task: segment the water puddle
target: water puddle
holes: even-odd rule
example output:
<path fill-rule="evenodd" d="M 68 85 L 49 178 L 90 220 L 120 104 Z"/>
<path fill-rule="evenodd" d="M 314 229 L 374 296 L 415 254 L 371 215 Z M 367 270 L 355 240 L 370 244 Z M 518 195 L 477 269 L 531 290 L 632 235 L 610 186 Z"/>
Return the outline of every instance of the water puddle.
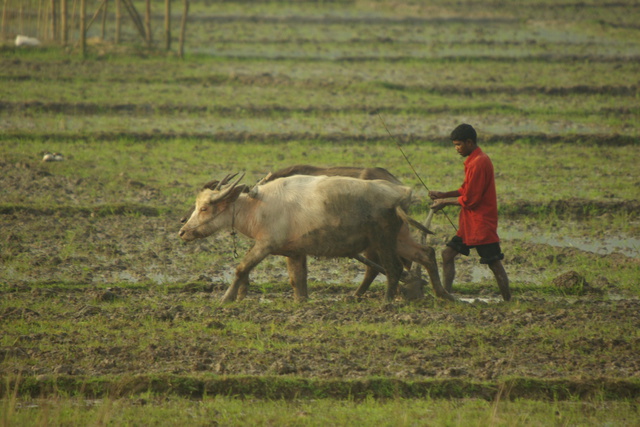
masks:
<path fill-rule="evenodd" d="M 516 230 L 500 230 L 500 236 L 505 240 L 524 240 L 538 244 L 546 244 L 557 247 L 569 247 L 604 255 L 619 252 L 627 256 L 635 258 L 640 257 L 640 238 L 615 236 L 607 237 L 604 236 L 595 241 L 591 238 L 585 238 L 569 236 L 560 236 L 542 233 L 538 233 L 534 234 L 529 231 L 525 232 Z"/>
<path fill-rule="evenodd" d="M 462 297 L 457 299 L 461 302 L 472 304 L 477 303 L 495 304 L 496 303 L 503 302 L 502 298 L 492 297 Z"/>

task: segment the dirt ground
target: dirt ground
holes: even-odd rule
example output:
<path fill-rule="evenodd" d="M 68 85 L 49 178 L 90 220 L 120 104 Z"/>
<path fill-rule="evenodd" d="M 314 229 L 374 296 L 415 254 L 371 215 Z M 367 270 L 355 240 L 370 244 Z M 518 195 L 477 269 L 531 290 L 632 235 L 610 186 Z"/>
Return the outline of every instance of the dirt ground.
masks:
<path fill-rule="evenodd" d="M 605 300 L 592 295 L 556 301 L 532 296 L 519 296 L 511 308 L 479 302 L 452 309 L 434 308 L 431 301 L 413 303 L 410 310 L 406 302 L 384 304 L 382 290 L 375 291 L 363 300 L 345 301 L 345 286 L 324 286 L 316 288 L 312 300 L 302 305 L 293 304 L 291 292 L 252 294 L 242 303 L 222 307 L 217 303 L 224 285 L 192 282 L 163 292 L 154 287 L 135 288 L 116 286 L 110 288 L 12 285 L 1 291 L 6 306 L 0 313 L 1 322 L 29 321 L 35 327 L 16 336 L 13 345 L 0 348 L 2 374 L 30 376 L 59 374 L 93 376 L 116 374 L 191 373 L 204 371 L 230 375 L 293 375 L 315 378 L 361 378 L 380 376 L 407 379 L 460 377 L 487 380 L 510 375 L 545 378 L 584 377 L 628 378 L 640 376 L 640 338 L 632 332 L 640 325 L 640 303 L 639 299 Z M 39 323 L 57 324 L 69 321 L 79 329 L 39 332 Z M 389 324 L 408 329 L 405 337 L 388 332 Z M 583 330 L 587 318 L 594 325 L 610 330 Z M 536 328 L 554 333 L 545 337 L 531 331 Z M 106 325 L 91 332 L 82 326 Z M 237 325 L 250 322 L 247 332 Z M 279 299 L 290 300 L 284 310 Z M 610 321 L 621 323 L 612 328 Z"/>
<path fill-rule="evenodd" d="M 511 304 L 496 302 L 497 291 L 490 281 L 480 281 L 477 293 L 468 294 L 469 284 L 457 295 L 473 302 L 447 306 L 434 303 L 429 288 L 423 301 L 384 303 L 382 281 L 360 301 L 350 297 L 364 268 L 353 260 L 310 260 L 310 302 L 294 305 L 282 259 L 270 257 L 252 275 L 253 288 L 245 302 L 223 306 L 217 302 L 230 282 L 236 261 L 232 252 L 245 253 L 250 243 L 245 239 L 234 239 L 227 233 L 186 245 L 177 238 L 183 206 L 176 206 L 169 214 L 141 208 L 148 199 L 162 197 L 158 191 L 142 183 L 127 183 L 136 188 L 140 199 L 124 207 L 109 210 L 67 209 L 65 203 L 83 204 L 88 183 L 59 176 L 23 164 L 4 164 L 0 184 L 41 198 L 54 191 L 60 198 L 47 209 L 3 208 L 0 289 L 2 325 L 23 320 L 34 326 L 12 336 L 13 344 L 0 348 L 0 374 L 35 376 L 63 374 L 93 376 L 114 374 L 211 372 L 232 375 L 294 375 L 313 378 L 361 378 L 380 376 L 406 379 L 459 377 L 489 380 L 507 375 L 548 378 L 569 376 L 623 378 L 640 376 L 640 336 L 640 299 L 621 296 L 617 286 L 604 275 L 589 283 L 571 268 L 573 256 L 590 257 L 594 263 L 607 261 L 621 268 L 638 269 L 639 260 L 616 252 L 604 255 L 586 253 L 575 248 L 555 248 L 523 242 L 517 256 L 505 261 L 514 282 L 542 274 L 536 254 L 550 252 L 548 265 L 563 265 L 553 284 L 570 296 L 545 295 L 524 285 Z M 77 331 L 40 332 L 38 325 L 65 321 L 78 325 Z M 474 264 L 462 261 L 458 274 L 459 282 L 472 281 Z M 401 325 L 411 332 L 404 336 L 386 331 L 390 325 Z M 82 324 L 106 326 L 95 332 L 84 330 Z M 237 325 L 244 322 L 251 325 L 249 333 Z M 552 331 L 551 335 L 541 335 L 535 331 Z M 596 329 L 583 330 L 585 323 Z"/>

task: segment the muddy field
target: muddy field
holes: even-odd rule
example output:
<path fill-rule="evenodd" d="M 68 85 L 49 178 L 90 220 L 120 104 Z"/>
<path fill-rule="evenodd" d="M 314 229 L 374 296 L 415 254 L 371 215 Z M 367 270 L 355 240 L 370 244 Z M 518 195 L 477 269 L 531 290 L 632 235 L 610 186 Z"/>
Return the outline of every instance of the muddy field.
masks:
<path fill-rule="evenodd" d="M 607 394 L 616 397 L 635 396 L 633 382 L 621 388 L 609 382 L 634 378 L 640 374 L 640 301 L 636 292 L 620 286 L 607 272 L 639 272 L 640 259 L 616 251 L 603 254 L 518 240 L 503 241 L 515 297 L 514 303 L 500 303 L 494 281 L 470 259 L 459 262 L 456 295 L 461 302 L 448 304 L 433 300 L 429 288 L 425 300 L 384 302 L 384 284 L 380 279 L 363 299 L 350 297 L 362 275 L 363 267 L 354 261 L 310 259 L 310 303 L 294 304 L 282 259 L 270 258 L 255 270 L 250 295 L 244 302 L 221 306 L 219 299 L 233 277 L 234 249 L 242 255 L 251 242 L 224 234 L 185 245 L 177 238 L 181 208 L 160 211 L 143 207 L 146 199 L 163 200 L 165 196 L 141 182 L 128 182 L 140 199 L 127 201 L 129 205 L 90 210 L 4 208 L 2 215 L 3 236 L 0 319 L 6 330 L 0 352 L 2 376 L 32 378 L 24 393 L 44 393 L 53 378 L 70 378 L 73 385 L 91 378 L 128 378 L 127 390 L 148 387 L 149 375 L 172 375 L 190 378 L 238 378 L 299 377 L 318 381 L 340 378 L 345 381 L 382 377 L 406 382 L 460 379 L 465 395 L 486 397 L 487 389 L 476 390 L 477 381 L 496 385 L 508 378 L 526 378 L 547 381 L 560 380 L 566 393 Z M 53 192 L 81 203 L 90 194 L 82 180 L 64 178 L 35 164 L 3 164 L 2 185 L 40 197 Z M 601 265 L 601 273 L 588 282 L 580 270 L 582 263 Z M 548 392 L 523 388 L 513 396 Z M 183 394 L 194 393 L 177 384 L 174 391 Z M 279 393 L 292 393 L 281 384 Z"/>
<path fill-rule="evenodd" d="M 73 46 L 62 48 L 47 43 L 37 50 L 17 49 L 8 37 L 0 50 L 0 394 L 27 398 L 55 396 L 134 397 L 146 392 L 194 397 L 222 395 L 272 399 L 388 397 L 574 400 L 623 400 L 636 410 L 640 393 L 640 182 L 637 170 L 640 55 L 637 8 L 633 2 L 524 2 L 516 8 L 508 2 L 437 2 L 194 2 L 185 60 L 159 48 L 140 48 L 134 28 L 123 28 L 123 44 L 92 40 L 84 60 Z M 227 231 L 186 245 L 178 237 L 179 221 L 204 182 L 241 170 L 249 186 L 273 170 L 299 163 L 385 167 L 413 188 L 416 201 L 410 213 L 421 221 L 426 216 L 427 192 L 397 148 L 402 147 L 432 190 L 458 189 L 464 170 L 446 135 L 460 122 L 473 123 L 496 167 L 502 244 L 514 299 L 502 303 L 493 277 L 474 255 L 458 260 L 453 304 L 434 299 L 428 285 L 425 299 L 384 301 L 385 280 L 378 278 L 364 298 L 351 297 L 365 270 L 356 260 L 309 259 L 310 301 L 295 305 L 283 258 L 270 257 L 256 268 L 247 300 L 224 305 L 219 300 L 233 279 L 234 267 L 252 243 Z M 440 253 L 453 230 L 448 222 L 436 215 L 429 243 Z M 42 162 L 46 152 L 61 152 L 62 161 Z"/>

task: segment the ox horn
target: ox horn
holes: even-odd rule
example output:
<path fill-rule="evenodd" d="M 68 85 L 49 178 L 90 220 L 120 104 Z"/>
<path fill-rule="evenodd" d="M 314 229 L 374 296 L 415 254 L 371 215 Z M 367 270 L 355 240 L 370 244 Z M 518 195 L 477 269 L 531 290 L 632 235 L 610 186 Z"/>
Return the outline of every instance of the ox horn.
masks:
<path fill-rule="evenodd" d="M 221 189 L 223 185 L 225 185 L 239 173 L 237 171 L 235 174 L 231 175 L 232 174 L 228 174 L 220 181 L 219 181 L 217 185 L 214 189 L 215 190 L 219 190 Z"/>
<path fill-rule="evenodd" d="M 213 197 L 211 201 L 215 201 L 220 200 L 226 197 L 235 187 L 240 181 L 244 177 L 245 173 L 243 172 L 236 180 L 221 192 Z M 239 174 L 237 173 L 234 174 L 230 176 L 228 175 L 220 182 L 227 182 L 232 178 Z M 219 187 L 221 186 L 219 183 Z"/>

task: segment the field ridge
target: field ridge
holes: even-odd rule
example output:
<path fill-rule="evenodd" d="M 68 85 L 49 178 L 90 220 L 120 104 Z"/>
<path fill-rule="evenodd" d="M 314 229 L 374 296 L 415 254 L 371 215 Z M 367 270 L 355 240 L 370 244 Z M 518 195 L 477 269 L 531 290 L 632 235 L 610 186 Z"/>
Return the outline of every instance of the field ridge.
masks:
<path fill-rule="evenodd" d="M 636 217 L 640 211 L 640 200 L 612 200 L 608 201 L 581 199 L 575 198 L 537 202 L 526 200 L 515 200 L 508 203 L 502 202 L 499 207 L 501 216 L 512 219 L 524 216 L 546 215 L 553 213 L 562 216 L 569 216 L 582 219 L 598 217 L 607 213 L 614 212 L 627 214 L 632 218 Z M 157 217 L 161 215 L 182 215 L 185 209 L 130 203 L 124 203 L 88 205 L 83 206 L 62 204 L 43 207 L 25 204 L 6 204 L 0 203 L 0 215 L 27 214 L 37 216 L 49 216 L 54 215 L 59 217 L 88 216 L 96 217 L 137 215 L 149 217 Z M 412 210 L 425 211 L 425 206 L 416 206 Z"/>
<path fill-rule="evenodd" d="M 372 378 L 352 380 L 334 379 L 313 379 L 284 376 L 226 376 L 204 375 L 148 374 L 93 377 L 62 375 L 41 375 L 9 380 L 0 389 L 0 398 L 15 395 L 22 397 L 40 398 L 64 395 L 82 396 L 88 398 L 122 398 L 149 392 L 164 395 L 175 395 L 193 398 L 201 398 L 208 395 L 226 395 L 232 397 L 247 397 L 265 399 L 309 399 L 328 398 L 344 400 L 359 400 L 367 398 L 401 398 L 405 399 L 420 398 L 474 398 L 486 400 L 515 399 L 550 400 L 554 401 L 579 399 L 616 400 L 637 399 L 640 395 L 640 380 L 633 378 L 622 379 L 602 378 L 576 379 L 571 378 L 545 379 L 526 377 L 515 377 L 494 381 L 481 382 L 467 379 L 433 379 L 413 381 L 390 378 Z"/>
<path fill-rule="evenodd" d="M 61 141 L 65 142 L 76 141 L 98 140 L 102 142 L 125 140 L 136 142 L 169 141 L 180 139 L 215 141 L 225 143 L 259 143 L 301 141 L 306 141 L 318 144 L 379 143 L 393 143 L 388 134 L 374 135 L 367 134 L 337 133 L 337 132 L 325 134 L 310 132 L 261 133 L 225 131 L 219 132 L 147 132 L 125 131 L 111 132 L 107 131 L 97 132 L 26 132 L 4 132 L 0 137 L 0 141 L 23 140 L 36 140 L 45 139 L 51 141 Z M 541 133 L 516 133 L 480 135 L 483 144 L 500 143 L 563 144 L 572 144 L 576 143 L 619 147 L 640 144 L 640 140 L 633 135 L 615 134 L 549 134 Z M 392 136 L 401 144 L 421 143 L 450 144 L 448 137 L 444 135 L 421 135 L 402 133 L 397 133 Z"/>
<path fill-rule="evenodd" d="M 244 116 L 263 117 L 298 114 L 376 114 L 380 113 L 397 114 L 443 114 L 482 113 L 496 111 L 514 113 L 528 116 L 537 114 L 546 115 L 553 114 L 547 109 L 538 111 L 510 106 L 506 104 L 494 104 L 471 106 L 451 107 L 446 105 L 434 107 L 408 107 L 404 108 L 385 106 L 354 105 L 346 107 L 316 106 L 310 107 L 291 107 L 280 105 L 250 106 L 241 105 L 231 106 L 173 104 L 125 103 L 52 102 L 30 101 L 21 102 L 0 102 L 0 112 L 8 112 L 13 113 L 29 111 L 43 113 L 60 113 L 78 115 L 84 115 L 134 113 L 141 115 L 187 113 L 194 114 L 208 113 L 226 117 Z M 588 110 L 562 111 L 566 115 L 585 115 L 589 114 L 614 115 L 636 115 L 640 113 L 640 108 L 620 107 L 616 108 L 605 107 L 595 110 Z M 476 92 L 474 88 L 458 88 L 472 95 Z M 636 96 L 631 93 L 627 94 L 620 92 L 620 96 Z"/>

